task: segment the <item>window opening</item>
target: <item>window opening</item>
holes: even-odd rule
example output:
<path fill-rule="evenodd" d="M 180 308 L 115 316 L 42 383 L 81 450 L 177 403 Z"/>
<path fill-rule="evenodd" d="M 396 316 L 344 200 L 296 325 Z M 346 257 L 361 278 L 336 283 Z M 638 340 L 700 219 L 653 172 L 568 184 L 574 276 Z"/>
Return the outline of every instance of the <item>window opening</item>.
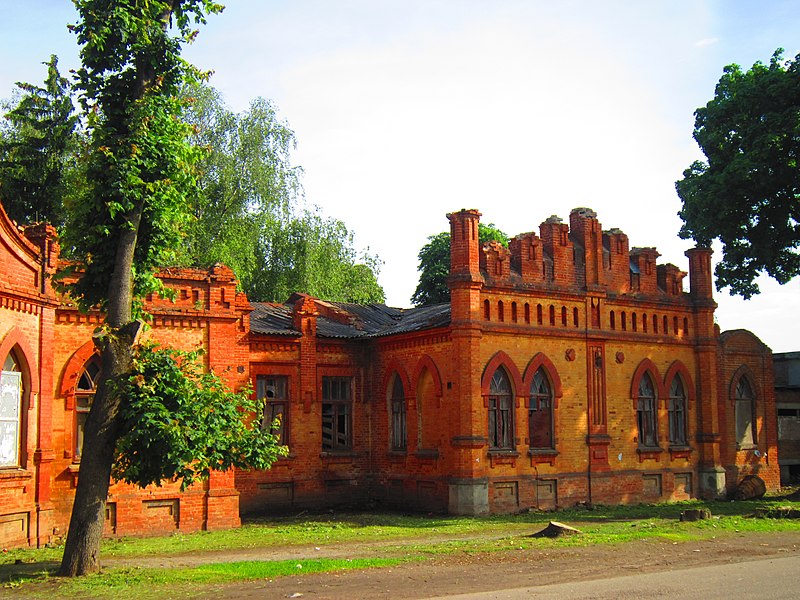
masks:
<path fill-rule="evenodd" d="M 288 443 L 288 429 L 287 425 L 288 405 L 288 376 L 259 375 L 256 379 L 257 397 L 264 402 L 263 415 L 261 423 L 261 431 L 268 431 L 277 437 L 280 444 L 284 445 Z"/>
<path fill-rule="evenodd" d="M 407 447 L 407 436 L 406 403 L 405 396 L 401 378 L 395 374 L 391 392 L 391 430 L 392 434 L 391 443 L 392 450 L 405 450 Z"/>
<path fill-rule="evenodd" d="M 532 448 L 553 449 L 553 399 L 552 386 L 541 366 L 534 375 L 530 390 L 529 423 L 529 440 Z"/>
<path fill-rule="evenodd" d="M 491 379 L 489 394 L 489 446 L 494 449 L 513 449 L 513 428 L 512 397 L 510 381 L 504 369 L 498 368 Z"/>
<path fill-rule="evenodd" d="M 85 427 L 94 399 L 99 380 L 101 367 L 99 359 L 95 356 L 90 359 L 85 365 L 82 371 L 76 386 L 75 395 L 75 425 L 74 448 L 73 448 L 75 460 L 80 460 L 85 437 Z"/>
<path fill-rule="evenodd" d="M 655 390 L 650 374 L 646 372 L 642 376 L 638 387 L 637 410 L 637 421 L 639 436 L 639 446 L 648 448 L 657 447 L 657 441 L 656 397 Z"/>
<path fill-rule="evenodd" d="M 677 374 L 671 382 L 669 404 L 669 441 L 671 445 L 678 446 L 687 446 L 687 430 L 686 432 L 687 416 L 686 395 L 682 380 Z"/>
<path fill-rule="evenodd" d="M 352 401 L 351 378 L 347 377 L 322 377 L 322 451 L 349 451 L 352 447 Z"/>

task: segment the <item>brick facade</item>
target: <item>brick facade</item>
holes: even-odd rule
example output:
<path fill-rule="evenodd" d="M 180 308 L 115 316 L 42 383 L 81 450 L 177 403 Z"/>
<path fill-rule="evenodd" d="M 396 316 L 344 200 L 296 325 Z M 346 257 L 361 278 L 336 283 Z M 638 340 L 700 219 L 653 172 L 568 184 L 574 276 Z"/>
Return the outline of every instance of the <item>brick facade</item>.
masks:
<path fill-rule="evenodd" d="M 250 383 L 267 398 L 291 453 L 268 470 L 220 473 L 182 493 L 175 483 L 141 490 L 121 483 L 111 485 L 107 513 L 108 535 L 140 535 L 238 526 L 241 515 L 356 504 L 469 514 L 567 506 L 578 502 L 619 503 L 722 496 L 746 474 L 758 473 L 772 490 L 780 485 L 771 352 L 753 334 L 742 330 L 720 333 L 714 325 L 710 250 L 688 251 L 690 290 L 683 291 L 684 273 L 672 264 L 659 265 L 655 248 L 631 246 L 620 230 L 603 231 L 592 209 L 574 209 L 568 223 L 550 216 L 537 232 L 518 234 L 507 247 L 478 243 L 479 211 L 464 210 L 448 215 L 451 229 L 450 304 L 409 309 L 329 303 L 298 293 L 283 304 L 248 303 L 228 268 L 166 270 L 160 275 L 176 293 L 175 301 L 148 297 L 152 338 L 184 349 L 204 347 L 206 364 L 236 389 Z M 58 246 L 51 227 L 18 228 L 0 213 L 0 360 L 4 361 L 3 389 L 20 395 L 16 447 L 0 470 L 0 544 L 40 545 L 65 532 L 79 470 L 81 419 L 90 388 L 94 350 L 90 337 L 102 316 L 82 314 L 54 294 L 49 277 L 58 267 Z"/>

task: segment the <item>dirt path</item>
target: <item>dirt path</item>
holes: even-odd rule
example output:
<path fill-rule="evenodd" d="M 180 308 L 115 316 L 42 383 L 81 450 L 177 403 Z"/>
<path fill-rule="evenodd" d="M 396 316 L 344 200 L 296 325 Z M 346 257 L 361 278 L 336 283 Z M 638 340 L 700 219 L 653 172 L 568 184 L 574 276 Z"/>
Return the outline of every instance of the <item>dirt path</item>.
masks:
<path fill-rule="evenodd" d="M 207 587 L 200 591 L 203 597 L 242 599 L 247 598 L 300 598 L 357 600 L 370 598 L 417 599 L 461 593 L 603 578 L 615 575 L 677 570 L 687 567 L 740 562 L 780 556 L 794 555 L 800 551 L 800 532 L 730 534 L 703 541 L 676 543 L 654 539 L 615 545 L 598 545 L 586 547 L 482 553 L 461 553 L 389 568 L 316 575 L 301 575 L 240 584 Z M 273 560 L 336 557 L 391 556 L 389 547 L 399 545 L 398 539 L 390 542 L 352 543 L 328 547 L 311 546 L 165 557 L 149 559 L 145 565 L 140 558 L 135 563 L 140 566 L 190 566 L 205 562 L 248 560 Z M 121 566 L 124 560 L 106 561 Z"/>

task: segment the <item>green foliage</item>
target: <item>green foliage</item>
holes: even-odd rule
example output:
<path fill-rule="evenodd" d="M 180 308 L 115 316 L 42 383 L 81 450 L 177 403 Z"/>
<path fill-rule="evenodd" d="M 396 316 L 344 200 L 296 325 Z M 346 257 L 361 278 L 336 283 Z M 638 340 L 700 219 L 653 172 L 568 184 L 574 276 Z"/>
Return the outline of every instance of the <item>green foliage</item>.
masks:
<path fill-rule="evenodd" d="M 78 170 L 77 155 L 80 138 L 78 131 L 78 118 L 75 113 L 69 81 L 59 73 L 57 56 L 52 55 L 47 63 L 47 76 L 42 87 L 27 83 L 17 83 L 20 94 L 5 116 L 6 124 L 0 131 L 0 197 L 9 216 L 20 223 L 47 221 L 59 228 L 63 225 L 64 213 L 63 207 L 64 199 L 70 196 Z"/>
<path fill-rule="evenodd" d="M 295 292 L 303 292 L 325 300 L 363 304 L 384 301 L 386 295 L 376 279 L 380 269 L 379 259 L 364 252 L 359 254 L 355 249 L 353 235 L 341 221 L 331 218 L 324 218 L 317 212 L 307 211 L 298 216 L 289 216 L 271 223 L 262 233 L 257 248 L 257 274 L 245 289 L 253 300 L 282 302 Z"/>
<path fill-rule="evenodd" d="M 731 292 L 747 298 L 760 292 L 754 278 L 764 271 L 783 285 L 800 273 L 800 113 L 800 56 L 784 62 L 780 48 L 773 55 L 768 66 L 758 62 L 745 72 L 736 64 L 727 66 L 716 87 L 714 99 L 695 112 L 694 137 L 706 156 L 707 162 L 695 161 L 683 174 L 683 179 L 676 183 L 677 192 L 683 202 L 681 237 L 694 239 L 699 245 L 708 245 L 716 238 L 723 244 L 722 261 L 716 266 L 717 288 L 731 287 Z"/>
<path fill-rule="evenodd" d="M 198 166 L 198 194 L 191 199 L 191 211 L 194 219 L 189 228 L 186 240 L 184 261 L 201 267 L 223 262 L 234 270 L 244 290 L 249 291 L 259 276 L 257 258 L 260 238 L 275 227 L 281 216 L 289 213 L 300 192 L 300 168 L 292 166 L 290 154 L 296 143 L 293 131 L 279 119 L 274 104 L 262 98 L 254 99 L 246 111 L 235 113 L 227 109 L 219 92 L 212 87 L 201 83 L 184 87 L 182 92 L 189 102 L 186 117 L 196 133 L 191 142 L 205 150 Z"/>
<path fill-rule="evenodd" d="M 449 302 L 450 298 L 450 293 L 447 282 L 450 271 L 450 232 L 442 232 L 428 238 L 428 243 L 423 246 L 418 255 L 419 263 L 418 269 L 420 276 L 418 285 L 410 301 L 416 306 L 423 306 Z M 479 223 L 479 240 L 481 244 L 496 240 L 507 247 L 509 240 L 508 236 L 493 224 L 487 224 Z"/>
<path fill-rule="evenodd" d="M 162 289 L 159 281 L 152 275 L 156 267 L 174 262 L 173 255 L 188 221 L 187 199 L 197 193 L 194 166 L 201 152 L 186 141 L 191 129 L 182 119 L 184 104 L 177 94 L 184 80 L 199 77 L 199 73 L 180 58 L 180 46 L 194 37 L 190 21 L 203 22 L 207 13 L 220 12 L 221 6 L 207 0 L 154 1 L 133 4 L 104 0 L 75 0 L 81 20 L 73 29 L 81 46 L 82 67 L 77 71 L 77 84 L 92 136 L 87 168 L 87 186 L 82 197 L 71 206 L 74 221 L 68 242 L 85 265 L 85 272 L 71 292 L 83 307 L 105 306 L 110 296 L 118 292 L 111 285 L 122 240 L 131 240 L 135 248 L 131 266 L 134 298 Z M 169 25 L 174 24 L 178 35 L 170 35 Z"/>
<path fill-rule="evenodd" d="M 137 347 L 132 371 L 120 390 L 126 401 L 121 408 L 121 425 L 112 475 L 115 479 L 143 486 L 153 484 L 160 485 L 163 480 L 179 479 L 184 489 L 199 478 L 206 478 L 211 470 L 226 470 L 233 467 L 267 469 L 278 457 L 287 455 L 287 447 L 279 445 L 276 437 L 267 430 L 262 430 L 259 416 L 263 414 L 263 402 L 253 398 L 249 389 L 233 394 L 215 373 L 203 372 L 199 352 L 186 352 L 145 344 Z"/>
<path fill-rule="evenodd" d="M 262 98 L 253 99 L 248 110 L 237 114 L 227 108 L 218 92 L 208 85 L 196 84 L 184 89 L 183 93 L 190 100 L 187 118 L 197 132 L 194 142 L 208 151 L 199 163 L 199 193 L 194 199 L 192 209 L 195 221 L 190 226 L 183 261 L 201 266 L 222 262 L 234 270 L 242 288 L 253 301 L 283 301 L 295 292 L 304 292 L 326 300 L 361 303 L 382 302 L 386 296 L 376 280 L 381 265 L 377 257 L 355 251 L 353 235 L 340 220 L 322 217 L 316 210 L 297 211 L 302 169 L 291 165 L 291 152 L 295 146 L 294 132 L 279 118 L 273 104 Z"/>

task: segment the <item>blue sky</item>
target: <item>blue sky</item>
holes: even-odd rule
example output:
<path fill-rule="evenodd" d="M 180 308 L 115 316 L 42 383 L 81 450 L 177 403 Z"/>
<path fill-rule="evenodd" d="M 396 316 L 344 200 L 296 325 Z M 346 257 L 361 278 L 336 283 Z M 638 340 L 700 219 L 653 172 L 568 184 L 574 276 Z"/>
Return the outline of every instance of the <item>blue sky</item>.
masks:
<path fill-rule="evenodd" d="M 800 1 L 607 0 L 602 2 L 519 0 L 230 0 L 224 14 L 212 17 L 186 55 L 195 65 L 215 71 L 212 81 L 233 109 L 242 110 L 257 95 L 272 99 L 297 136 L 296 164 L 303 165 L 306 200 L 345 222 L 356 234 L 357 244 L 383 258 L 381 281 L 393 306 L 407 306 L 417 282 L 417 253 L 429 235 L 448 229 L 445 213 L 472 207 L 509 235 L 535 230 L 553 213 L 567 220 L 572 207 L 593 207 L 605 229 L 618 227 L 627 233 L 633 246 L 657 246 L 662 260 L 689 269 L 684 252 L 692 243 L 678 239 L 680 202 L 673 185 L 691 161 L 703 157 L 691 137 L 694 110 L 709 101 L 725 64 L 767 61 L 778 46 L 790 57 L 800 54 Z M 76 20 L 72 4 L 66 0 L 4 1 L 0 39 L 0 97 L 10 97 L 15 81 L 41 82 L 48 55 L 58 53 L 63 72 L 77 65 L 77 47 L 65 24 Z M 776 352 L 800 350 L 800 322 L 790 311 L 800 305 L 800 280 L 781 287 L 765 279 L 760 297 L 746 302 L 719 291 L 717 318 L 722 329 L 750 328 Z"/>

